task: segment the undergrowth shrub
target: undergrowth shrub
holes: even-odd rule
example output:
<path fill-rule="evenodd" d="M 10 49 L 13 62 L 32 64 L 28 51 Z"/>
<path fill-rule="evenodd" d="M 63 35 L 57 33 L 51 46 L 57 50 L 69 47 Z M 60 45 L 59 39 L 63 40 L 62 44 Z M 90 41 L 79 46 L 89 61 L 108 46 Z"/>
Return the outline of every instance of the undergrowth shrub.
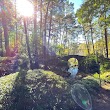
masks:
<path fill-rule="evenodd" d="M 99 73 L 100 71 L 100 67 L 98 63 L 97 62 L 97 57 L 94 55 L 90 55 L 88 56 L 84 59 L 83 59 L 81 63 L 83 64 L 85 74 L 86 73 L 97 73 L 95 72 Z"/>
<path fill-rule="evenodd" d="M 110 59 L 104 58 L 103 54 L 102 56 L 101 54 L 99 57 L 100 67 L 100 71 L 102 72 L 106 72 L 104 71 L 110 70 Z"/>
<path fill-rule="evenodd" d="M 109 70 L 110 70 L 110 59 L 105 58 L 103 55 L 98 55 L 100 54 L 96 55 L 90 54 L 92 55 L 89 55 L 86 57 L 81 61 L 81 65 L 83 66 L 83 69 L 85 73 L 93 73 L 91 74 L 96 73 L 100 73 L 101 71 L 101 73 L 106 71 Z"/>

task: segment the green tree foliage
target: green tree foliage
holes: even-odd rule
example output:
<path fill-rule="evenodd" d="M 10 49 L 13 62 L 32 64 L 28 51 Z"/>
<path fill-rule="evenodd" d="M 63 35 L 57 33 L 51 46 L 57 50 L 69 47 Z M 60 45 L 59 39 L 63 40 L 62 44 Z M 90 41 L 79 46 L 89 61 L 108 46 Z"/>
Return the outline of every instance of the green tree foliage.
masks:
<path fill-rule="evenodd" d="M 94 36 L 96 36 L 96 33 L 95 35 L 94 30 L 100 27 L 100 31 L 101 30 L 105 31 L 104 32 L 102 36 L 104 36 L 105 44 L 104 43 L 106 52 L 105 55 L 106 53 L 106 57 L 108 57 L 108 31 L 107 29 L 109 25 L 109 10 L 110 12 L 109 7 L 110 7 L 109 3 L 109 0 L 104 0 L 106 1 L 102 0 L 98 1 L 99 0 L 86 0 L 82 5 L 80 9 L 78 10 L 76 14 L 78 18 L 78 22 L 83 26 L 85 33 L 89 30 L 91 29 L 91 31 L 92 45 L 94 42 Z M 99 27 L 93 27 L 96 25 L 96 21 L 98 21 L 97 24 Z M 95 50 L 94 44 L 93 47 Z M 86 27 L 88 26 L 89 28 Z"/>
<path fill-rule="evenodd" d="M 86 0 L 82 5 L 75 15 L 74 10 L 74 3 L 70 3 L 66 0 L 45 0 L 47 1 L 41 0 L 28 0 L 33 4 L 34 8 L 34 16 L 29 17 L 26 22 L 27 24 L 27 32 L 28 44 L 27 46 L 27 42 L 25 38 L 25 29 L 23 23 L 23 16 L 19 15 L 16 9 L 16 5 L 12 1 L 8 2 L 4 0 L 5 1 L 4 8 L 5 6 L 7 10 L 8 9 L 12 6 L 10 13 L 9 14 L 6 10 L 5 16 L 0 16 L 0 20 L 3 21 L 0 30 L 1 30 L 0 38 L 1 36 L 0 43 L 1 51 L 6 49 L 7 46 L 11 51 L 16 44 L 16 42 L 19 46 L 19 51 L 20 55 L 24 53 L 28 55 L 32 61 L 40 62 L 44 62 L 50 58 L 50 56 L 61 55 L 77 54 L 84 55 L 95 53 L 97 52 L 102 54 L 107 57 L 109 53 L 108 48 L 109 50 L 109 41 L 108 37 L 109 33 L 109 9 L 109 1 L 100 0 L 100 2 L 93 0 Z M 86 42 L 81 43 L 77 42 L 81 40 L 77 37 L 81 34 L 83 34 L 85 41 Z M 3 20 L 6 20 L 7 25 L 3 25 L 4 21 Z M 0 7 L 3 8 L 3 2 L 4 1 L 0 1 L 2 4 Z M 3 15 L 3 11 L 1 11 L 0 14 Z M 31 48 L 29 53 L 29 49 L 27 47 Z M 3 17 L 7 18 L 3 19 Z M 4 43 L 5 40 L 5 45 Z"/>
<path fill-rule="evenodd" d="M 99 75 L 100 71 L 100 66 L 97 61 L 97 56 L 92 54 L 88 56 L 83 60 L 82 59 L 83 67 L 84 69 L 85 67 L 85 72 L 88 73 L 98 73 Z"/>

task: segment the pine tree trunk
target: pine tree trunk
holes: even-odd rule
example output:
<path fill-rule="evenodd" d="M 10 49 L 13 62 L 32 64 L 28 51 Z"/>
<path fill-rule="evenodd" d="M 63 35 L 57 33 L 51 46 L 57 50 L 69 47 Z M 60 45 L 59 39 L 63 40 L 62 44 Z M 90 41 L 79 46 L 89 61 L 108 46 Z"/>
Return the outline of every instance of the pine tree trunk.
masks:
<path fill-rule="evenodd" d="M 16 38 L 13 39 L 15 39 L 14 42 L 14 46 L 18 45 L 18 31 L 17 18 L 17 9 L 16 4 L 16 0 L 15 1 L 15 19 L 16 21 L 15 26 L 16 34 Z"/>
<path fill-rule="evenodd" d="M 107 32 L 107 28 L 104 29 L 105 33 L 105 44 L 106 54 L 106 58 L 108 58 L 108 45 Z"/>
<path fill-rule="evenodd" d="M 3 56 L 3 51 L 2 38 L 2 29 L 0 29 L 0 56 L 4 57 Z"/>
<path fill-rule="evenodd" d="M 9 43 L 8 29 L 8 26 L 6 17 L 6 13 L 4 9 L 5 5 L 4 7 L 4 0 L 2 2 L 2 10 L 1 8 L 2 12 L 2 24 L 4 33 L 5 43 L 6 56 L 10 56 Z"/>
<path fill-rule="evenodd" d="M 34 64 L 35 68 L 39 68 L 38 59 L 38 42 L 37 29 L 37 12 L 36 14 L 37 10 L 37 1 L 35 0 L 34 3 L 34 40 L 35 52 L 34 50 L 35 54 L 35 66 Z"/>
<path fill-rule="evenodd" d="M 84 28 L 83 28 L 85 40 L 86 42 L 86 44 L 88 55 L 90 55 L 90 52 L 88 42 L 87 37 L 86 37 Z"/>
<path fill-rule="evenodd" d="M 49 25 L 49 30 L 48 43 L 48 49 L 50 44 L 51 31 L 52 18 L 53 13 L 51 12 Z M 53 7 L 53 1 L 52 3 L 52 9 Z M 52 11 L 52 10 L 51 9 L 51 11 Z"/>
<path fill-rule="evenodd" d="M 43 32 L 42 27 L 42 0 L 41 0 L 40 5 L 40 36 L 43 40 L 43 33 L 42 30 Z"/>
<path fill-rule="evenodd" d="M 29 41 L 27 33 L 27 27 L 26 23 L 27 19 L 25 17 L 24 20 L 24 28 L 26 40 L 27 48 L 29 58 L 30 66 L 31 70 L 32 68 L 31 69 L 32 66 L 32 61 L 30 49 L 29 45 Z"/>
<path fill-rule="evenodd" d="M 94 42 L 93 37 L 92 27 L 90 23 L 91 36 L 92 44 L 93 50 L 93 54 L 95 54 Z"/>
<path fill-rule="evenodd" d="M 44 26 L 45 28 L 44 29 L 43 42 L 43 56 L 45 60 L 44 63 L 45 67 L 43 68 L 47 69 L 46 61 L 47 59 L 47 55 L 46 46 L 47 46 L 46 42 L 46 38 L 47 32 L 46 34 L 47 30 L 47 24 L 46 26 L 47 22 L 48 12 L 50 1 L 48 1 L 46 12 L 45 17 L 45 21 Z"/>

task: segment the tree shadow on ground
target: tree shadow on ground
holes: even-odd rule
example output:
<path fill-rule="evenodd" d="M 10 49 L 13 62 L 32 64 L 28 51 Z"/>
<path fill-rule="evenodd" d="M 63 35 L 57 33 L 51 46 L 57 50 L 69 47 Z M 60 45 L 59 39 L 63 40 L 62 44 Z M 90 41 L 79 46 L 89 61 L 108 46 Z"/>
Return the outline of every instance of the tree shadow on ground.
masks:
<path fill-rule="evenodd" d="M 96 110 L 100 108 L 100 110 L 109 110 L 110 108 L 110 90 L 106 90 L 102 88 L 99 89 L 99 94 L 98 92 L 96 98 L 95 96 L 93 101 L 94 109 L 95 110 Z"/>
<path fill-rule="evenodd" d="M 110 106 L 110 90 L 106 90 L 99 85 L 96 80 L 92 79 L 83 79 L 83 84 L 85 84 L 85 86 L 88 90 L 91 95 L 93 106 L 93 110 L 109 110 Z"/>
<path fill-rule="evenodd" d="M 84 85 L 84 86 L 88 91 L 90 95 L 92 100 L 92 104 L 93 110 L 109 110 L 110 106 L 110 90 L 106 90 L 101 87 L 100 86 L 97 81 L 98 80 L 96 80 L 92 78 L 93 79 L 85 78 L 87 79 L 73 80 L 75 81 L 67 79 L 67 82 L 72 85 L 76 84 L 76 83 Z"/>
<path fill-rule="evenodd" d="M 15 82 L 14 82 L 12 91 L 11 92 L 6 94 L 3 99 L 4 99 L 4 104 L 3 109 L 6 110 L 26 110 L 25 107 L 25 102 L 26 94 L 28 94 L 28 89 L 25 84 L 25 77 L 27 73 L 25 72 L 27 71 L 22 70 L 24 71 L 21 71 L 19 72 L 17 77 L 16 78 Z"/>

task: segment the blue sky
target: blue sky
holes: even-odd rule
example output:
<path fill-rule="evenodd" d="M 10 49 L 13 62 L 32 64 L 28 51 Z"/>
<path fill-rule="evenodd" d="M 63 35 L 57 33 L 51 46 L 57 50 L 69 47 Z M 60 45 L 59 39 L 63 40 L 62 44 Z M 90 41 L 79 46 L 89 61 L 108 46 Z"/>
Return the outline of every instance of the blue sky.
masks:
<path fill-rule="evenodd" d="M 83 2 L 83 0 L 69 0 L 69 2 L 73 2 L 74 4 L 74 11 L 76 12 L 77 9 L 80 8 L 80 7 Z"/>

